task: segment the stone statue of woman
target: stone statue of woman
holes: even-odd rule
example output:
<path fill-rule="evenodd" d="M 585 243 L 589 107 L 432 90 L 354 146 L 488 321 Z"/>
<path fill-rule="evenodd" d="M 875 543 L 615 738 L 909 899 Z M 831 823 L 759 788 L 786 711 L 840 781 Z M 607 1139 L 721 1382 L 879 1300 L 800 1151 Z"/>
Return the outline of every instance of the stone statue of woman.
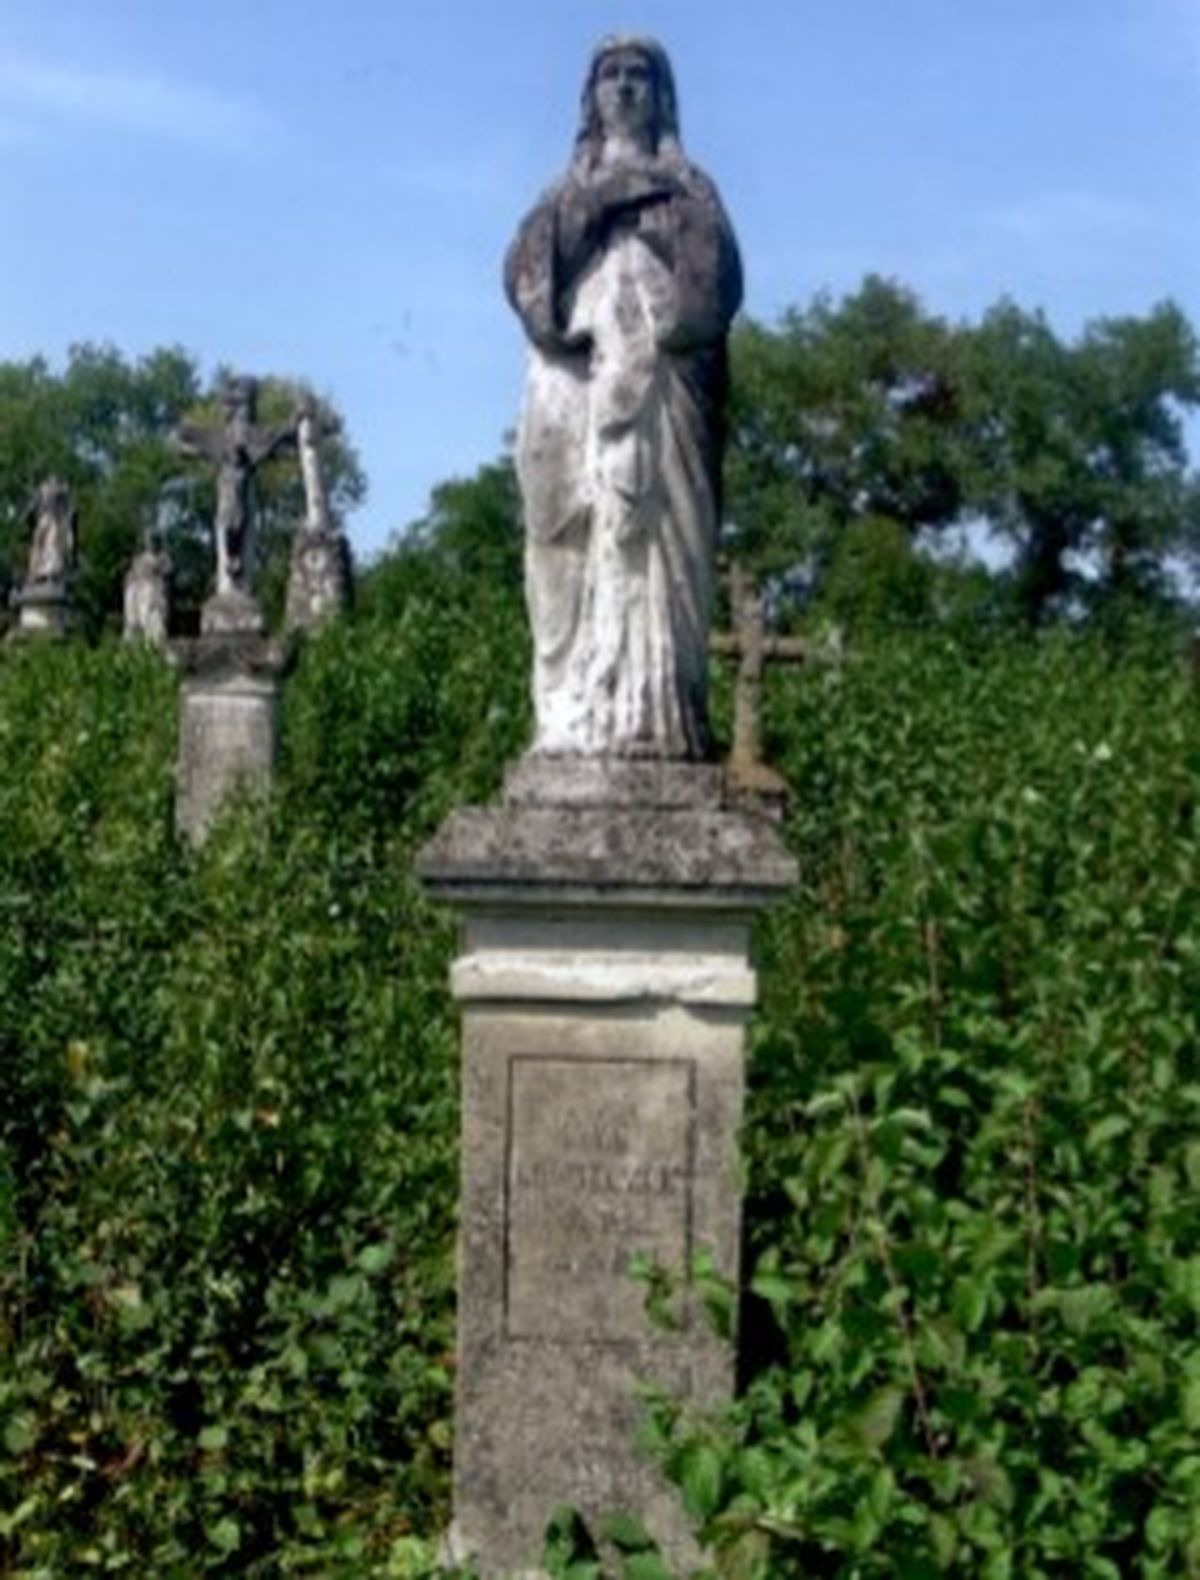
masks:
<path fill-rule="evenodd" d="M 593 56 L 583 92 L 581 127 L 570 167 L 522 223 L 505 263 L 505 288 L 531 342 L 526 397 L 518 434 L 517 461 L 526 529 L 526 590 L 534 641 L 535 752 L 568 755 L 695 759 L 708 752 L 706 692 L 708 628 L 718 516 L 727 330 L 742 297 L 738 248 L 714 185 L 681 152 L 673 74 L 663 48 L 652 40 L 622 36 L 603 41 Z"/>
<path fill-rule="evenodd" d="M 35 525 L 28 559 L 26 585 L 60 584 L 69 576 L 75 565 L 77 542 L 77 517 L 68 486 L 56 476 L 51 476 L 38 485 L 30 504 L 29 514 Z"/>

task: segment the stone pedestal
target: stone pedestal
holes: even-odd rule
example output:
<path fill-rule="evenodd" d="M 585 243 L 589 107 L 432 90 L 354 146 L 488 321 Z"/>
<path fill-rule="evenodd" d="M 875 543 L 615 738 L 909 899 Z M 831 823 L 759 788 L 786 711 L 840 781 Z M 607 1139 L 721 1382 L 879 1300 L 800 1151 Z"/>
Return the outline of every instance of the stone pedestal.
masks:
<path fill-rule="evenodd" d="M 71 610 L 68 584 L 64 581 L 43 581 L 30 583 L 12 593 L 11 602 L 17 613 L 17 619 L 9 634 L 10 639 L 17 640 L 45 638 L 57 639 L 65 636 L 70 628 Z"/>
<path fill-rule="evenodd" d="M 287 631 L 314 632 L 346 609 L 349 601 L 351 580 L 349 547 L 339 531 L 332 529 L 316 530 L 305 528 L 297 532 L 292 543 L 285 608 L 284 624 Z"/>
<path fill-rule="evenodd" d="M 682 1329 L 663 1332 L 645 1317 L 642 1289 L 627 1273 L 635 1252 L 685 1275 L 696 1252 L 709 1252 L 727 1278 L 737 1276 L 740 1226 L 737 1140 L 742 1110 L 744 1026 L 756 999 L 748 948 L 751 918 L 793 885 L 796 871 L 769 819 L 721 806 L 719 770 L 690 765 L 527 758 L 511 770 L 503 804 L 455 813 L 419 858 L 427 891 L 458 909 L 464 928 L 451 986 L 463 1012 L 462 1184 L 453 1553 L 473 1556 L 486 1578 L 537 1571 L 546 1523 L 556 1504 L 571 1503 L 591 1521 L 622 1508 L 638 1513 L 680 1569 L 695 1557 L 676 1497 L 635 1449 L 638 1381 L 652 1381 L 705 1405 L 729 1397 L 734 1358 L 684 1292 Z"/>
<path fill-rule="evenodd" d="M 272 781 L 277 746 L 280 685 L 287 665 L 287 652 L 281 644 L 251 633 L 221 633 L 171 644 L 171 659 L 183 673 L 176 783 L 176 828 L 180 835 L 195 845 L 203 842 L 224 802 L 236 791 L 267 795 Z"/>

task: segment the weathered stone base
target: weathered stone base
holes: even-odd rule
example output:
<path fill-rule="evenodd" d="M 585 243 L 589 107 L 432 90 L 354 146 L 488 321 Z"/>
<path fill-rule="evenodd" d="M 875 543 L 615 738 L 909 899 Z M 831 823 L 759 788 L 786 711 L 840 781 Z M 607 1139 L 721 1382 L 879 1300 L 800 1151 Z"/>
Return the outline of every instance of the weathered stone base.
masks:
<path fill-rule="evenodd" d="M 537 1572 L 548 1517 L 558 1503 L 574 1505 L 590 1522 L 623 1508 L 640 1516 L 679 1573 L 698 1560 L 678 1500 L 636 1448 L 639 1382 L 652 1382 L 703 1405 L 721 1402 L 732 1390 L 733 1357 L 684 1292 L 682 1328 L 664 1332 L 645 1316 L 642 1287 L 628 1275 L 635 1253 L 686 1276 L 696 1252 L 708 1252 L 726 1278 L 737 1277 L 740 1226 L 737 1140 L 742 1111 L 744 1026 L 756 998 L 748 951 L 752 914 L 794 882 L 794 868 L 767 819 L 721 807 L 718 771 L 677 764 L 611 764 L 532 758 L 510 771 L 505 805 L 456 813 L 422 855 L 420 869 L 430 891 L 460 909 L 465 927 L 451 986 L 463 1009 L 463 1154 L 453 1549 L 473 1556 L 485 1578 Z"/>
<path fill-rule="evenodd" d="M 172 644 L 171 657 L 185 675 L 181 690 L 179 748 L 176 778 L 176 831 L 193 845 L 204 842 L 223 804 L 236 792 L 266 796 L 272 782 L 277 746 L 280 681 L 287 663 L 283 648 L 255 635 L 236 637 L 208 636 Z"/>
<path fill-rule="evenodd" d="M 63 638 L 69 633 L 71 622 L 71 609 L 67 584 L 62 582 L 29 584 L 13 593 L 12 603 L 17 612 L 17 621 L 9 633 L 9 639 L 15 641 Z"/>

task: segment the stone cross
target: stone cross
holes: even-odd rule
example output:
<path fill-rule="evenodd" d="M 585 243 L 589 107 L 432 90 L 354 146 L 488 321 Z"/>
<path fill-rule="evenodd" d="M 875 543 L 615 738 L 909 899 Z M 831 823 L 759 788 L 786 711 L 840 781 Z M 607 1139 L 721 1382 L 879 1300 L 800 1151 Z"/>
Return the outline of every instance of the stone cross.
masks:
<path fill-rule="evenodd" d="M 811 645 L 802 638 L 778 636 L 767 632 L 764 600 L 742 565 L 733 561 L 729 574 L 732 631 L 713 633 L 709 644 L 713 654 L 737 658 L 738 664 L 735 686 L 733 742 L 727 769 L 732 790 L 778 798 L 786 794 L 786 782 L 763 762 L 761 740 L 761 704 L 764 670 L 767 662 L 803 663 L 812 657 Z"/>
<path fill-rule="evenodd" d="M 255 422 L 257 382 L 250 377 L 230 378 L 221 396 L 224 419 L 219 428 L 183 422 L 174 435 L 176 447 L 186 455 L 207 459 L 217 467 L 217 507 L 215 524 L 217 601 L 250 598 L 248 581 L 252 559 L 252 524 L 250 486 L 255 472 L 284 446 L 297 443 L 297 422 L 294 418 L 279 424 L 260 425 Z"/>

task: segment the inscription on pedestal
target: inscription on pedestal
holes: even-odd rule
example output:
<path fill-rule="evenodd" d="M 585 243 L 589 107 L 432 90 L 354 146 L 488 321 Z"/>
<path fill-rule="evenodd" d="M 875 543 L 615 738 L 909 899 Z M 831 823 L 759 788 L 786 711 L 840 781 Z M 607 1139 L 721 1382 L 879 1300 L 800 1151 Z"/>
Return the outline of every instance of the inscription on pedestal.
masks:
<path fill-rule="evenodd" d="M 508 1337 L 573 1342 L 599 1342 L 644 1338 L 648 1331 L 642 1290 L 629 1276 L 630 1257 L 639 1252 L 673 1269 L 688 1265 L 692 1247 L 692 1195 L 695 1066 L 691 1060 L 573 1059 L 519 1055 L 509 1059 L 505 1191 L 505 1332 Z"/>

